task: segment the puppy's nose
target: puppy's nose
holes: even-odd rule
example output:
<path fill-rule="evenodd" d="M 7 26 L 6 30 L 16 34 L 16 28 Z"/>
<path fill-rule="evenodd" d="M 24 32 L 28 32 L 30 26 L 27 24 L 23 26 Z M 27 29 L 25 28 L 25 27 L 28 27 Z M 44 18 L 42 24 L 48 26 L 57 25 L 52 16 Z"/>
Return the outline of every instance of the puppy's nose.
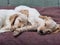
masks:
<path fill-rule="evenodd" d="M 43 30 L 40 30 L 39 32 L 40 34 L 44 34 Z"/>

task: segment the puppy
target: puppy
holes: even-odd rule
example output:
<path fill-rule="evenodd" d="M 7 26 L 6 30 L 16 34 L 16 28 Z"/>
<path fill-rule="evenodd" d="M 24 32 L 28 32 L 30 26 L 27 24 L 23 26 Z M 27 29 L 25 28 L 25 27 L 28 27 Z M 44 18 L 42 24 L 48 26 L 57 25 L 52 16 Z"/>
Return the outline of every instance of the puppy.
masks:
<path fill-rule="evenodd" d="M 10 31 L 11 26 L 11 22 L 15 19 L 12 18 L 15 17 L 13 18 L 17 17 L 15 15 L 10 19 L 9 19 L 12 15 L 16 13 L 14 10 L 2 9 L 0 9 L 0 33 L 1 33 L 5 32 Z M 12 21 L 10 21 L 11 19 Z"/>
<path fill-rule="evenodd" d="M 1 29 L 0 29 L 0 32 L 7 32 L 7 31 L 13 31 L 13 34 L 15 36 L 18 35 L 20 33 L 25 31 L 29 31 L 29 30 L 37 30 L 38 33 L 40 33 L 40 34 L 47 34 L 56 31 L 59 28 L 59 24 L 56 23 L 51 17 L 44 16 L 40 15 L 40 13 L 35 8 L 31 8 L 26 6 L 19 6 L 15 8 L 15 10 L 0 10 L 1 14 L 0 17 L 1 19 L 0 20 L 1 22 L 0 22 L 1 23 L 0 26 L 2 26 L 0 27 Z M 7 23 L 7 22 L 9 22 Z M 4 15 L 4 16 L 3 16 Z M 1 27 L 2 27 L 2 28 Z"/>
<path fill-rule="evenodd" d="M 50 33 L 56 31 L 57 28 L 59 28 L 58 24 L 50 17 L 45 16 L 41 16 L 39 12 L 34 8 L 32 8 L 25 6 L 19 6 L 15 8 L 15 11 L 19 12 L 23 14 L 23 16 L 26 16 L 27 18 L 27 20 L 26 21 L 30 23 L 30 26 L 27 22 L 27 25 L 25 26 L 20 27 L 22 28 L 18 28 L 14 31 L 13 35 L 15 36 L 24 31 L 33 30 L 37 30 L 37 32 L 41 34 L 45 34 Z M 20 18 L 19 20 L 21 20 Z M 18 19 L 17 18 L 17 20 L 18 20 Z M 15 23 L 16 23 L 16 22 L 15 21 Z M 18 24 L 19 24 L 19 23 L 18 22 Z M 16 26 L 16 25 L 15 24 L 15 26 Z"/>
<path fill-rule="evenodd" d="M 25 14 L 23 14 L 14 10 L 8 10 L 8 9 L 0 9 L 0 33 L 7 32 L 7 31 L 12 31 L 14 28 L 17 28 L 17 27 L 22 27 L 23 25 L 27 25 L 27 16 L 25 16 Z M 17 18 L 19 20 L 19 22 L 16 19 Z M 20 26 L 21 24 L 22 26 Z M 17 17 L 18 17 L 18 18 Z M 19 19 L 20 19 L 20 20 Z M 16 20 L 16 21 L 15 21 Z M 14 23 L 15 22 L 15 23 Z M 20 23 L 19 23 L 20 22 Z M 23 24 L 24 23 L 24 24 Z M 14 26 L 13 25 L 14 25 Z M 19 25 L 19 26 L 18 26 Z"/>

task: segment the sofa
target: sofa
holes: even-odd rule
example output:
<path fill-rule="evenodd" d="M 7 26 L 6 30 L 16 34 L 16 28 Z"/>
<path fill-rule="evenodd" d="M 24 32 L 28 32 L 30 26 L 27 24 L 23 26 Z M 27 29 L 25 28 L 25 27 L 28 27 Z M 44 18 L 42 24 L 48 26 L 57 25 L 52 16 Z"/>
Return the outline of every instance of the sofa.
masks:
<path fill-rule="evenodd" d="M 0 45 L 60 45 L 60 32 L 54 34 L 40 35 L 36 33 L 38 32 L 25 32 L 18 36 L 19 37 L 14 37 L 12 34 L 12 32 L 4 32 L 6 33 L 1 33 L 0 36 Z M 33 7 L 35 8 L 39 11 L 41 15 L 51 16 L 57 23 L 60 23 L 60 7 Z M 10 7 L 0 7 L 0 9 L 14 9 L 14 7 L 12 6 L 8 6 Z"/>

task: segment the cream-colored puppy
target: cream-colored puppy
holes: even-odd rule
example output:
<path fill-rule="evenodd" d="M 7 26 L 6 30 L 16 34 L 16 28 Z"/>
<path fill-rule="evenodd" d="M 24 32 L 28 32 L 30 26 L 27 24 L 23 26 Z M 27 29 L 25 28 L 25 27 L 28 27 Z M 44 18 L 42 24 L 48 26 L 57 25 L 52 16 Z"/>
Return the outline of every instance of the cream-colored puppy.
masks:
<path fill-rule="evenodd" d="M 1 28 L 3 25 L 4 27 L 0 29 L 0 32 L 6 32 L 7 30 L 11 31 L 11 29 L 14 30 L 14 34 L 13 32 L 14 36 L 15 36 L 24 31 L 33 30 L 37 30 L 37 32 L 41 33 L 39 34 L 44 34 L 49 33 L 54 31 L 59 27 L 57 23 L 51 18 L 46 16 L 41 16 L 39 12 L 34 8 L 32 8 L 25 6 L 19 6 L 14 9 L 16 10 L 0 10 L 1 15 L 0 16 L 1 17 L 0 22 L 1 20 L 0 24 Z M 3 24 L 3 22 L 4 22 L 4 23 Z"/>
<path fill-rule="evenodd" d="M 9 20 L 10 16 L 11 16 L 16 13 L 14 10 L 2 9 L 0 9 L 0 33 L 6 32 L 6 31 L 10 31 L 9 28 L 11 28 L 11 21 Z M 8 30 L 7 29 L 8 27 Z"/>
<path fill-rule="evenodd" d="M 19 12 L 23 14 L 25 14 L 23 15 L 27 17 L 27 26 L 22 26 L 21 28 L 17 28 L 14 32 L 14 34 L 15 36 L 19 34 L 20 32 L 27 31 L 33 29 L 31 30 L 36 30 L 37 28 L 37 32 L 42 33 L 40 34 L 44 34 L 52 32 L 56 30 L 57 28 L 56 29 L 57 25 L 59 27 L 57 23 L 51 18 L 46 16 L 41 16 L 39 12 L 34 8 L 32 8 L 25 6 L 19 6 L 15 8 L 15 11 Z M 18 20 L 18 17 L 16 20 L 18 21 L 21 20 L 21 19 Z M 28 23 L 29 21 L 30 25 Z M 25 19 L 24 17 L 23 19 Z M 16 24 L 16 22 L 14 23 Z M 23 20 L 23 22 L 24 22 L 24 21 Z M 16 26 L 17 25 L 15 25 L 15 26 Z"/>
<path fill-rule="evenodd" d="M 40 19 L 41 17 L 44 21 L 45 19 L 45 25 L 42 27 L 38 27 L 38 32 L 42 33 L 40 34 L 45 34 L 50 33 L 56 31 L 57 28 L 59 28 L 59 25 L 50 17 L 44 16 L 40 16 Z"/>

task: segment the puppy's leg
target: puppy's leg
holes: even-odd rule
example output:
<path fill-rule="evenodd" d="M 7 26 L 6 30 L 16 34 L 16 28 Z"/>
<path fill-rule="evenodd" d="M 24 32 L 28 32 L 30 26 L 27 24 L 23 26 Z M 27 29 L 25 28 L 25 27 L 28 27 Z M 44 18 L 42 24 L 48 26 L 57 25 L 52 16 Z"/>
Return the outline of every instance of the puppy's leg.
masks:
<path fill-rule="evenodd" d="M 28 26 L 30 25 L 20 28 L 17 28 L 13 33 L 14 36 L 16 36 L 20 34 L 21 32 L 28 31 L 36 30 L 37 28 L 37 26 L 35 25 Z"/>

